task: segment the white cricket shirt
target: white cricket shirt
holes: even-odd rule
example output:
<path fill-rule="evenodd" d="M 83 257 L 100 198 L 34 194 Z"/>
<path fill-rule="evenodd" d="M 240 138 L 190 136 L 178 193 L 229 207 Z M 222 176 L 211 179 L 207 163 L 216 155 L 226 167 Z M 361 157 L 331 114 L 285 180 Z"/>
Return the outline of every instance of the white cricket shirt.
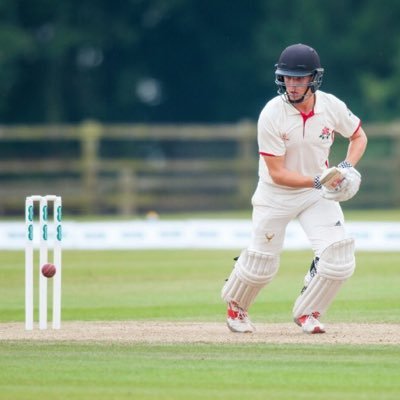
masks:
<path fill-rule="evenodd" d="M 269 101 L 261 112 L 258 121 L 258 142 L 260 158 L 259 163 L 259 176 L 261 181 L 280 187 L 282 186 L 274 184 L 269 174 L 267 166 L 262 156 L 285 156 L 285 167 L 289 170 L 296 171 L 306 176 L 314 176 L 320 174 L 328 165 L 329 150 L 333 143 L 335 134 L 338 133 L 347 138 L 351 137 L 361 125 L 361 120 L 349 110 L 344 102 L 333 95 L 317 90 L 314 110 L 307 116 L 301 113 L 293 106 L 284 101 L 283 96 L 278 96 Z"/>

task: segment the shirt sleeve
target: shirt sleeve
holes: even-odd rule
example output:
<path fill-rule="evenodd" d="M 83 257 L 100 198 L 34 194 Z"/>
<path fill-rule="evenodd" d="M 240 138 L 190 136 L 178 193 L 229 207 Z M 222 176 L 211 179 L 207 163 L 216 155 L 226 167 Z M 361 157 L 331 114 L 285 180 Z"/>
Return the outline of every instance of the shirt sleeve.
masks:
<path fill-rule="evenodd" d="M 337 120 L 335 130 L 343 136 L 347 138 L 351 137 L 358 129 L 361 125 L 361 120 L 351 112 L 344 102 L 336 98 L 337 103 L 335 107 Z"/>
<path fill-rule="evenodd" d="M 283 139 L 282 139 L 276 126 L 272 121 L 272 118 L 270 118 L 266 109 L 261 112 L 259 119 L 258 118 L 257 131 L 259 154 L 263 155 L 272 156 L 281 156 L 285 154 L 286 148 Z"/>

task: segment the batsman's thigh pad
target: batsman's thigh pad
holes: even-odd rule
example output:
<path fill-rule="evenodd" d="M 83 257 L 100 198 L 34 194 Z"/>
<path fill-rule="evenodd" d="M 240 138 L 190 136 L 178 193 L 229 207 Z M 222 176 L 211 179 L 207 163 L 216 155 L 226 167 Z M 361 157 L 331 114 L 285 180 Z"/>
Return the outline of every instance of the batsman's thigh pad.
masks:
<path fill-rule="evenodd" d="M 234 301 L 242 308 L 247 310 L 252 303 L 259 292 L 265 285 L 273 279 L 279 267 L 279 256 L 247 249 L 242 251 L 229 278 L 223 288 L 221 296 L 226 302 Z"/>
<path fill-rule="evenodd" d="M 333 300 L 336 296 L 341 286 L 353 273 L 355 268 L 354 243 L 354 239 L 346 239 L 334 243 L 327 247 L 322 253 L 319 260 L 316 274 L 302 294 L 296 300 L 293 310 L 294 317 L 297 318 L 303 315 L 309 315 L 316 312 L 324 314 Z"/>

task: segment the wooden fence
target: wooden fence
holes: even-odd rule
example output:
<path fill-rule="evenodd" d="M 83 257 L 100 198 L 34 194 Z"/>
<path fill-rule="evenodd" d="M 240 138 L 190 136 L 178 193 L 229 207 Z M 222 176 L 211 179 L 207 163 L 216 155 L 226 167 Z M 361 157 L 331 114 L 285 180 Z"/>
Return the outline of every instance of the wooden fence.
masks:
<path fill-rule="evenodd" d="M 256 185 L 258 162 L 255 124 L 246 122 L 228 125 L 181 125 L 177 126 L 133 125 L 102 125 L 91 121 L 75 126 L 0 126 L 0 215 L 22 215 L 25 196 L 33 194 L 58 194 L 62 196 L 67 214 L 117 214 L 129 216 L 154 210 L 160 212 L 174 212 L 204 210 L 228 210 L 249 208 L 251 195 Z M 369 137 L 368 151 L 359 166 L 364 178 L 361 192 L 351 203 L 351 207 L 400 207 L 400 123 L 387 124 L 371 124 L 364 127 Z M 339 161 L 344 157 L 347 141 L 338 140 L 331 155 L 331 162 Z"/>

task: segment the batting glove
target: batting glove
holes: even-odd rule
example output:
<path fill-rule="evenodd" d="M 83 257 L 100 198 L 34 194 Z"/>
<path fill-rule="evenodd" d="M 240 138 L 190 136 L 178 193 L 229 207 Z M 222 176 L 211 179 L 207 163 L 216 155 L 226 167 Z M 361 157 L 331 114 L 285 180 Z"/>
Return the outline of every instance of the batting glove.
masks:
<path fill-rule="evenodd" d="M 341 185 L 340 190 L 338 191 L 332 191 L 327 189 L 323 186 L 322 192 L 322 196 L 327 199 L 339 202 L 346 201 L 350 199 L 356 195 L 359 189 L 361 182 L 361 174 L 357 170 L 352 167 L 348 168 L 342 168 L 343 173 L 345 177 L 343 183 L 346 183 L 346 185 Z"/>

